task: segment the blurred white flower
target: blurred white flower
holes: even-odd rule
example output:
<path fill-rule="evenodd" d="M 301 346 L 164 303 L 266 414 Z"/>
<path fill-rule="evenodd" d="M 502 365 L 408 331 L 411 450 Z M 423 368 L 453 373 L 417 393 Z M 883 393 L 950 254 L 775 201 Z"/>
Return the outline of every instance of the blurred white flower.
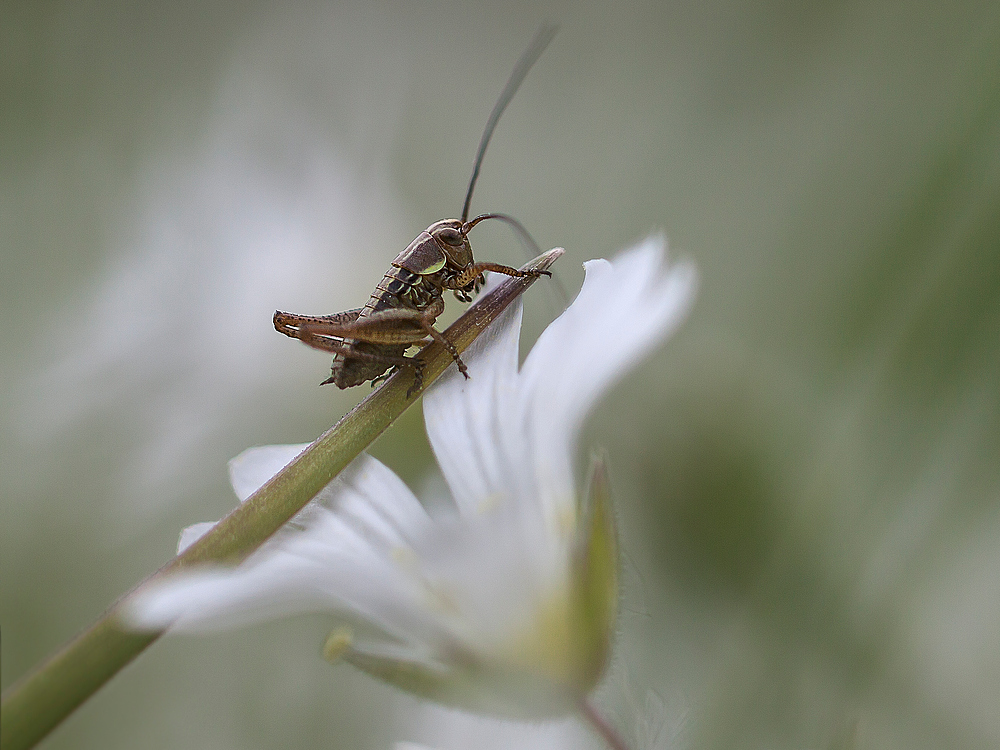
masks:
<path fill-rule="evenodd" d="M 595 461 L 587 491 L 581 496 L 574 480 L 573 461 L 582 421 L 600 396 L 676 327 L 694 298 L 695 272 L 690 263 L 664 268 L 664 240 L 656 236 L 614 259 L 586 262 L 586 280 L 575 302 L 542 333 L 520 370 L 517 365 L 521 306 L 516 302 L 464 354 L 471 379 L 467 381 L 452 367 L 424 396 L 424 414 L 429 439 L 454 499 L 455 512 L 430 514 L 399 478 L 372 457 L 362 454 L 288 524 L 236 569 L 205 569 L 178 575 L 137 594 L 128 613 L 134 627 L 193 631 L 220 628 L 294 612 L 334 610 L 342 621 L 323 649 L 330 660 L 339 657 L 392 684 L 438 702 L 483 713 L 526 718 L 552 717 L 576 710 L 605 670 L 617 609 L 616 541 L 603 463 Z M 233 486 L 242 501 L 296 455 L 304 446 L 273 446 L 247 450 L 230 463 Z M 181 547 L 191 543 L 212 524 L 200 524 L 182 534 Z"/>
<path fill-rule="evenodd" d="M 399 707 L 393 721 L 392 734 L 407 739 L 393 744 L 393 750 L 600 750 L 606 746 L 588 728 L 572 717 L 536 722 L 519 722 L 480 716 L 423 702 L 419 704 L 404 704 Z"/>

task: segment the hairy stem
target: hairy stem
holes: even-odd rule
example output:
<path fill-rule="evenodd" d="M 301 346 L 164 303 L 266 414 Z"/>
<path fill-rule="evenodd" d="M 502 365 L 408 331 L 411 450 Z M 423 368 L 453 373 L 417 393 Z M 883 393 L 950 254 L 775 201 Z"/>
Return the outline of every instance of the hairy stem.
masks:
<path fill-rule="evenodd" d="M 305 505 L 397 418 L 454 360 L 441 343 L 431 343 L 419 353 L 424 362 L 422 387 L 410 390 L 414 373 L 409 367 L 394 374 L 242 504 L 216 524 L 212 530 L 150 577 L 154 578 L 190 565 L 209 562 L 234 564 L 245 558 Z M 120 608 L 126 603 L 131 592 L 112 605 L 99 620 L 5 691 L 0 702 L 0 745 L 6 750 L 23 750 L 34 746 L 84 701 L 150 645 L 163 633 L 137 633 L 124 629 L 119 617 Z M 499 287 L 472 306 L 444 334 L 459 352 L 464 350 L 519 295 L 535 281 L 536 276 L 506 279 Z M 521 270 L 546 270 L 564 252 L 559 248 L 546 252 L 524 266 Z"/>

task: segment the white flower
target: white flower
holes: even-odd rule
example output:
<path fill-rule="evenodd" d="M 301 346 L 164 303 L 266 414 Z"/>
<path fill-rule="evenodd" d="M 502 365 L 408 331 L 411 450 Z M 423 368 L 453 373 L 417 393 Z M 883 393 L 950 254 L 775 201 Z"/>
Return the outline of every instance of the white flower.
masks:
<path fill-rule="evenodd" d="M 516 302 L 463 354 L 471 377 L 465 381 L 453 367 L 424 395 L 424 414 L 429 439 L 454 499 L 455 512 L 431 515 L 389 468 L 362 454 L 289 523 L 237 568 L 182 573 L 137 594 L 128 613 L 134 627 L 195 631 L 224 627 L 294 612 L 332 610 L 341 620 L 324 650 L 384 680 L 441 703 L 486 713 L 527 718 L 561 715 L 577 709 L 605 668 L 617 607 L 617 563 L 611 510 L 601 462 L 596 462 L 587 494 L 578 493 L 573 464 L 582 421 L 600 396 L 676 327 L 692 301 L 696 279 L 692 265 L 680 263 L 664 269 L 664 240 L 656 236 L 614 259 L 586 262 L 586 280 L 575 302 L 543 332 L 519 371 L 518 348 L 521 308 Z M 242 501 L 293 458 L 304 446 L 274 446 L 247 450 L 230 463 L 233 486 Z M 192 542 L 211 525 L 202 524 L 182 534 L 182 547 Z"/>

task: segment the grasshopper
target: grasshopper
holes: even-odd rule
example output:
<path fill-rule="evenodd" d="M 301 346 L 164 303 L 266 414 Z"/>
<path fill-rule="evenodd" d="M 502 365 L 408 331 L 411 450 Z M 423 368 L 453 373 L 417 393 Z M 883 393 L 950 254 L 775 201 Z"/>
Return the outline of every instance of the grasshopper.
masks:
<path fill-rule="evenodd" d="M 550 275 L 548 271 L 533 270 L 526 272 L 498 263 L 475 261 L 468 237 L 469 231 L 482 221 L 495 218 L 508 224 L 537 251 L 537 246 L 521 223 L 506 214 L 489 213 L 468 219 L 471 200 L 486 148 L 501 115 L 531 67 L 554 36 L 557 28 L 544 25 L 519 60 L 492 110 L 479 145 L 460 218 L 438 220 L 422 232 L 396 257 L 364 307 L 324 316 L 308 316 L 276 311 L 273 320 L 275 329 L 312 347 L 333 354 L 330 376 L 322 384 L 332 383 L 343 390 L 370 380 L 374 385 L 400 368 L 413 368 L 415 379 L 407 395 L 419 390 L 423 381 L 423 363 L 418 356 L 404 356 L 409 347 L 436 341 L 446 348 L 461 373 L 468 379 L 467 368 L 455 346 L 433 325 L 444 309 L 444 292 L 450 289 L 459 300 L 469 303 L 485 282 L 484 273 L 490 271 L 516 277 Z"/>

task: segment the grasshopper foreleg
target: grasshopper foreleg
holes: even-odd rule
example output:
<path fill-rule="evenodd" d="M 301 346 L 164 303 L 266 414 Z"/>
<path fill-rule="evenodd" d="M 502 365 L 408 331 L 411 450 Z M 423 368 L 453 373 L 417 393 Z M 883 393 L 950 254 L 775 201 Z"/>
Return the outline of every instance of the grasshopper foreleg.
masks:
<path fill-rule="evenodd" d="M 535 269 L 524 271 L 492 262 L 484 261 L 473 263 L 452 279 L 445 283 L 445 287 L 451 289 L 460 289 L 466 286 L 485 271 L 489 271 L 513 277 L 525 277 L 532 276 L 537 278 L 543 275 L 551 277 L 551 272 Z"/>

